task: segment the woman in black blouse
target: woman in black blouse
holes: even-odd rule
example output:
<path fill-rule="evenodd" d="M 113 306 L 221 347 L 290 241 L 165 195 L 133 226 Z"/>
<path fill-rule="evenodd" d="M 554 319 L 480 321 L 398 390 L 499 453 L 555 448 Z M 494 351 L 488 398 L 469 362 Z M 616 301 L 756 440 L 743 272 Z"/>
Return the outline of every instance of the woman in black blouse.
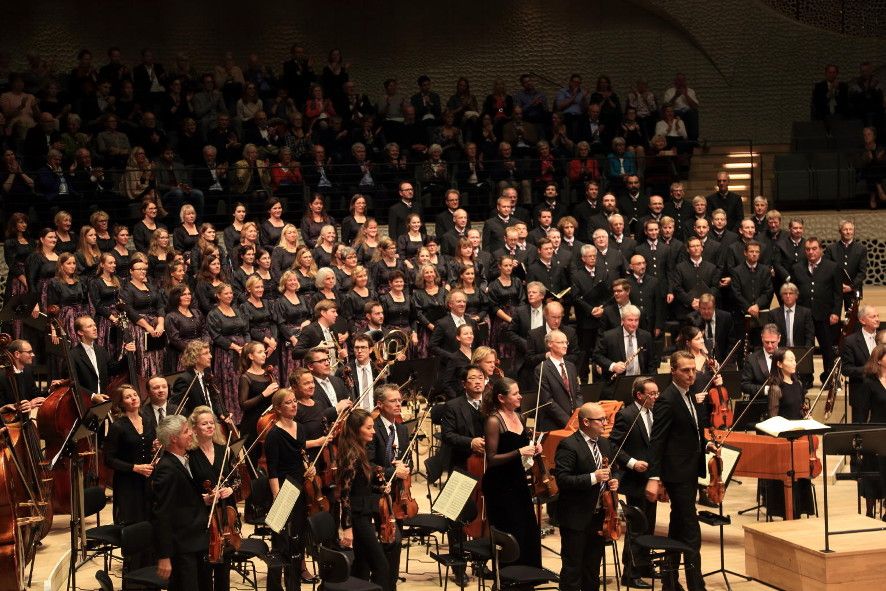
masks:
<path fill-rule="evenodd" d="M 232 250 L 227 252 L 230 261 L 232 265 L 236 264 L 240 250 L 251 247 L 256 250 L 259 246 L 258 238 L 259 234 L 258 225 L 252 221 L 246 221 L 243 225 L 240 235 L 239 244 Z"/>
<path fill-rule="evenodd" d="M 367 266 L 371 263 L 377 250 L 379 245 L 378 228 L 378 223 L 375 219 L 370 217 L 366 221 L 360 229 L 353 243 L 353 247 L 357 250 L 358 258 L 362 265 Z"/>
<path fill-rule="evenodd" d="M 257 436 L 257 423 L 262 414 L 269 409 L 271 397 L 280 387 L 277 378 L 268 369 L 266 365 L 268 360 L 266 347 L 259 341 L 250 341 L 244 346 L 240 356 L 239 364 L 240 374 L 238 384 L 238 392 L 239 404 L 243 414 L 240 424 L 241 435 L 246 438 L 246 447 L 250 446 Z"/>
<path fill-rule="evenodd" d="M 55 231 L 49 228 L 45 228 L 40 231 L 36 249 L 28 258 L 26 263 L 27 273 L 27 284 L 33 294 L 37 295 L 39 308 L 45 311 L 47 303 L 46 298 L 49 284 L 56 274 L 59 256 L 55 249 L 57 238 Z"/>
<path fill-rule="evenodd" d="M 327 225 L 332 225 L 334 228 L 335 220 L 326 212 L 324 197 L 319 193 L 315 193 L 309 202 L 308 207 L 302 219 L 300 229 L 302 237 L 302 241 L 310 248 L 314 248 L 320 235 L 322 228 Z"/>
<path fill-rule="evenodd" d="M 4 244 L 4 259 L 8 267 L 8 271 L 4 301 L 8 302 L 11 298 L 27 293 L 29 284 L 27 277 L 26 262 L 29 256 L 34 252 L 35 244 L 27 236 L 29 221 L 27 215 L 20 213 L 12 213 L 7 226 L 6 237 Z M 13 320 L 12 325 L 12 332 L 15 339 L 21 338 L 22 324 L 21 320 Z"/>
<path fill-rule="evenodd" d="M 148 265 L 145 256 L 137 252 L 133 257 L 131 267 L 131 278 L 120 291 L 120 297 L 124 301 L 136 346 L 135 358 L 141 376 L 140 381 L 145 382 L 148 377 L 162 374 L 164 366 L 163 361 L 166 343 L 160 340 L 165 336 L 165 322 L 162 297 L 159 289 L 151 285 L 147 279 Z M 149 335 L 153 340 L 148 340 Z"/>
<path fill-rule="evenodd" d="M 402 272 L 394 271 L 389 276 L 389 292 L 379 297 L 379 302 L 384 310 L 385 330 L 401 330 L 409 336 L 413 350 L 418 344 L 417 334 L 412 331 L 412 324 L 413 316 L 411 299 L 405 291 L 405 278 Z"/>
<path fill-rule="evenodd" d="M 156 286 L 160 286 L 166 274 L 167 268 L 175 256 L 175 252 L 172 246 L 169 232 L 164 228 L 159 228 L 152 233 L 147 253 L 149 269 L 148 279 Z"/>
<path fill-rule="evenodd" d="M 77 246 L 77 242 L 71 232 L 72 224 L 72 219 L 71 214 L 62 210 L 57 212 L 54 218 L 54 223 L 56 235 L 58 239 L 56 246 L 56 252 L 60 254 L 66 252 L 75 253 Z"/>
<path fill-rule="evenodd" d="M 235 423 L 240 423 L 241 413 L 237 388 L 239 379 L 238 362 L 243 347 L 249 339 L 249 324 L 247 318 L 234 306 L 234 295 L 232 287 L 225 283 L 220 283 L 215 289 L 217 304 L 207 315 L 207 326 L 212 345 L 212 372 L 226 408 L 230 410 Z"/>
<path fill-rule="evenodd" d="M 183 253 L 190 253 L 196 245 L 200 235 L 196 222 L 196 211 L 192 204 L 185 204 L 181 207 L 179 215 L 181 223 L 174 228 L 172 241 L 174 249 Z"/>
<path fill-rule="evenodd" d="M 357 266 L 351 274 L 351 288 L 343 295 L 339 311 L 340 317 L 347 323 L 348 331 L 352 334 L 362 331 L 366 324 L 364 311 L 367 303 L 376 297 L 369 285 L 368 271 L 363 266 Z"/>
<path fill-rule="evenodd" d="M 77 275 L 77 268 L 76 257 L 72 253 L 66 252 L 59 255 L 56 277 L 51 280 L 47 292 L 47 306 L 59 306 L 58 320 L 71 342 L 72 346 L 77 344 L 79 340 L 74 327 L 74 322 L 77 317 L 85 315 L 93 316 L 93 310 L 89 303 L 87 286 Z M 55 344 L 59 343 L 56 335 L 54 327 L 52 332 Z"/>
<path fill-rule="evenodd" d="M 191 273 L 196 276 L 200 269 L 204 258 L 209 252 L 220 253 L 220 246 L 215 227 L 209 223 L 202 223 L 199 228 L 199 236 L 194 246 L 188 254 L 188 267 Z"/>
<path fill-rule="evenodd" d="M 267 199 L 266 203 L 267 219 L 262 222 L 260 230 L 260 242 L 263 247 L 269 250 L 278 244 L 282 235 L 282 231 L 286 224 L 282 218 L 284 212 L 282 203 L 279 198 L 272 196 Z"/>
<path fill-rule="evenodd" d="M 240 242 L 240 235 L 244 225 L 247 212 L 246 206 L 242 203 L 238 202 L 234 204 L 233 218 L 231 225 L 225 228 L 223 232 L 223 240 L 227 252 L 231 253 Z"/>
<path fill-rule="evenodd" d="M 152 234 L 156 229 L 166 226 L 156 221 L 161 213 L 155 197 L 153 194 L 153 190 L 149 190 L 152 195 L 145 195 L 142 199 L 141 211 L 143 218 L 133 226 L 132 236 L 136 251 L 142 252 L 146 252 L 149 246 Z M 166 215 L 164 211 L 162 215 Z"/>
<path fill-rule="evenodd" d="M 522 304 L 524 300 L 523 282 L 512 275 L 517 264 L 517 260 L 505 254 L 499 262 L 499 276 L 489 284 L 487 293 L 491 319 L 489 345 L 494 348 L 501 359 L 510 359 L 514 357 L 515 350 L 513 344 L 507 341 L 503 336 L 504 331 L 513 320 L 513 315 L 518 306 Z"/>
<path fill-rule="evenodd" d="M 389 238 L 384 238 L 379 241 L 379 245 L 369 266 L 371 283 L 379 295 L 386 293 L 389 289 L 390 274 L 397 270 L 405 276 L 405 268 L 402 262 L 398 260 L 397 250 L 397 246 L 395 242 Z"/>
<path fill-rule="evenodd" d="M 303 453 L 306 449 L 318 447 L 325 441 L 324 437 L 309 440 L 296 419 L 299 408 L 295 394 L 290 389 L 278 389 L 272 397 L 272 405 L 279 418 L 275 425 L 268 432 L 264 445 L 264 452 L 267 464 L 269 483 L 272 495 L 276 498 L 284 481 L 288 478 L 292 479 L 296 485 L 303 486 L 305 477 L 312 478 L 317 473 L 315 468 L 306 468 Z M 282 586 L 280 580 L 282 572 L 279 567 L 268 569 L 268 590 L 293 589 L 298 587 L 297 579 L 299 569 L 295 562 L 296 558 L 303 553 L 304 543 L 304 535 L 307 530 L 307 515 L 304 495 L 300 495 L 283 532 L 272 536 L 273 549 L 283 558 L 286 569 L 286 584 Z M 302 562 L 301 569 L 301 579 L 310 582 L 314 579 Z"/>
<path fill-rule="evenodd" d="M 332 265 L 337 247 L 337 237 L 335 227 L 330 224 L 322 227 L 315 246 L 312 250 L 312 254 L 318 267 L 328 267 Z"/>
<path fill-rule="evenodd" d="M 338 291 L 335 272 L 330 267 L 324 267 L 317 270 L 315 277 L 315 286 L 316 290 L 312 300 L 312 306 L 325 299 L 332 300 L 339 304 Z"/>
<path fill-rule="evenodd" d="M 367 213 L 367 202 L 366 197 L 361 194 L 356 194 L 351 198 L 350 205 L 350 215 L 343 220 L 341 224 L 341 243 L 352 246 L 360 230 L 366 222 L 368 218 Z"/>
<path fill-rule="evenodd" d="M 126 279 L 130 278 L 131 252 L 127 246 L 130 238 L 130 234 L 128 228 L 122 225 L 115 225 L 113 229 L 114 245 L 110 252 L 115 259 L 116 263 L 116 273 L 119 278 Z"/>
<path fill-rule="evenodd" d="M 272 312 L 278 327 L 278 332 L 281 346 L 280 357 L 280 375 L 285 380 L 293 369 L 300 365 L 292 357 L 292 350 L 296 345 L 302 329 L 311 321 L 312 313 L 304 299 L 299 296 L 299 281 L 295 271 L 288 270 L 283 273 L 279 281 L 278 289 L 281 294 L 272 305 Z"/>
<path fill-rule="evenodd" d="M 348 246 L 340 245 L 336 252 L 337 263 L 333 268 L 336 274 L 338 287 L 341 293 L 346 293 L 351 289 L 353 282 L 353 273 L 359 265 L 358 257 L 356 251 L 352 248 Z"/>
<path fill-rule="evenodd" d="M 397 238 L 397 252 L 400 260 L 405 262 L 408 268 L 412 267 L 410 260 L 417 255 L 418 251 L 426 244 L 427 237 L 421 230 L 423 223 L 420 216 L 415 213 L 407 215 L 406 222 L 407 232 Z"/>
<path fill-rule="evenodd" d="M 89 219 L 89 224 L 96 229 L 97 235 L 97 244 L 101 252 L 109 252 L 114 246 L 114 238 L 110 231 L 110 216 L 105 212 L 100 210 L 94 212 Z"/>
<path fill-rule="evenodd" d="M 79 275 L 90 277 L 95 276 L 101 253 L 97 243 L 97 232 L 92 226 L 84 225 L 80 230 L 78 244 L 75 254 L 77 262 L 77 271 Z"/>
<path fill-rule="evenodd" d="M 418 343 L 416 349 L 418 358 L 427 358 L 429 339 L 437 323 L 446 313 L 446 291 L 441 284 L 441 279 L 435 266 L 430 264 L 425 264 L 418 269 L 418 274 L 412 296 L 412 302 L 414 313 L 413 329 L 417 337 Z"/>
<path fill-rule="evenodd" d="M 181 356 L 188 344 L 193 341 L 197 340 L 209 343 L 205 317 L 194 304 L 191 290 L 185 283 L 172 288 L 167 299 L 165 325 L 168 341 L 168 347 L 166 353 L 166 366 L 165 370 L 167 374 L 179 372 L 186 370 L 181 360 Z"/>
<path fill-rule="evenodd" d="M 117 330 L 117 323 L 119 316 L 117 306 L 121 284 L 116 274 L 116 260 L 112 254 L 105 252 L 100 257 L 99 262 L 98 275 L 90 280 L 88 284 L 88 291 L 90 303 L 94 310 L 98 333 L 98 343 L 108 352 L 110 359 L 115 359 L 119 356 L 121 344 Z"/>
<path fill-rule="evenodd" d="M 358 408 L 349 415 L 338 438 L 337 473 L 337 484 L 340 495 L 340 521 L 341 533 L 340 544 L 346 548 L 353 547 L 355 562 L 354 566 L 355 572 L 369 572 L 371 581 L 386 591 L 390 591 L 391 581 L 389 564 L 376 532 L 372 519 L 378 519 L 378 494 L 390 492 L 390 486 L 385 484 L 372 469 L 367 454 L 367 446 L 372 442 L 375 433 L 373 417 L 365 410 Z"/>
<path fill-rule="evenodd" d="M 244 246 L 236 250 L 236 258 L 234 270 L 231 283 L 235 290 L 236 298 L 239 301 L 245 298 L 245 281 L 255 273 L 255 246 Z"/>
<path fill-rule="evenodd" d="M 197 276 L 194 289 L 199 309 L 204 316 L 208 315 L 209 311 L 213 308 L 216 302 L 215 289 L 224 282 L 226 278 L 222 270 L 221 258 L 218 255 L 214 254 L 204 258 Z"/>
<path fill-rule="evenodd" d="M 870 357 L 863 370 L 864 375 L 860 399 L 869 405 L 870 414 L 869 423 L 886 423 L 886 345 L 878 344 L 872 351 Z M 860 494 L 866 499 L 866 516 L 875 517 L 874 512 L 877 502 L 885 497 L 884 486 L 879 477 L 864 475 L 860 481 Z M 886 458 L 866 453 L 859 468 L 864 473 L 873 472 L 886 473 Z"/>
<path fill-rule="evenodd" d="M 315 277 L 318 270 L 316 263 L 310 250 L 305 244 L 298 248 L 294 270 L 298 278 L 300 286 L 299 294 L 303 297 L 311 299 L 316 291 Z"/>
<path fill-rule="evenodd" d="M 447 261 L 447 281 L 450 286 L 454 286 L 458 281 L 463 269 L 469 266 L 474 267 L 481 279 L 484 275 L 482 269 L 480 269 L 476 260 L 472 243 L 466 238 L 462 238 L 458 242 L 455 254 Z"/>
<path fill-rule="evenodd" d="M 270 302 L 277 298 L 279 294 L 277 290 L 278 284 L 278 276 L 273 272 L 272 267 L 271 254 L 266 250 L 259 247 L 256 251 L 254 276 L 262 280 L 265 289 L 264 293 L 264 297 Z"/>
<path fill-rule="evenodd" d="M 285 271 L 292 268 L 295 262 L 299 244 L 298 239 L 298 229 L 292 224 L 286 224 L 282 229 L 279 242 L 274 246 L 271 252 L 272 270 L 275 274 L 279 276 Z"/>
<path fill-rule="evenodd" d="M 260 277 L 253 275 L 247 279 L 245 286 L 245 300 L 239 308 L 249 323 L 250 339 L 262 343 L 266 348 L 266 354 L 272 364 L 279 365 L 278 344 L 278 328 L 273 316 L 270 303 L 264 297 L 265 289 L 264 284 Z"/>
<path fill-rule="evenodd" d="M 165 276 L 160 283 L 164 299 L 164 305 L 168 304 L 171 290 L 178 286 L 190 286 L 194 278 L 188 276 L 185 262 L 177 255 L 168 268 Z"/>
<path fill-rule="evenodd" d="M 140 398 L 133 385 L 125 384 L 115 392 L 114 403 L 119 415 L 110 425 L 104 445 L 104 461 L 107 467 L 113 470 L 113 520 L 116 525 L 127 525 L 147 520 L 151 518 L 150 477 L 153 469 L 151 462 L 155 433 L 148 422 L 144 422 L 140 413 Z"/>
<path fill-rule="evenodd" d="M 440 252 L 440 246 L 436 236 L 429 235 L 427 240 L 426 247 L 428 249 L 429 257 L 429 263 L 435 266 L 442 282 L 447 277 L 448 261 L 448 257 Z"/>
<path fill-rule="evenodd" d="M 478 326 L 477 345 L 486 344 L 488 339 L 489 329 L 488 319 L 489 301 L 487 296 L 481 288 L 476 283 L 477 270 L 472 266 L 461 268 L 455 288 L 464 292 L 467 298 L 467 303 L 465 314 L 476 322 Z"/>

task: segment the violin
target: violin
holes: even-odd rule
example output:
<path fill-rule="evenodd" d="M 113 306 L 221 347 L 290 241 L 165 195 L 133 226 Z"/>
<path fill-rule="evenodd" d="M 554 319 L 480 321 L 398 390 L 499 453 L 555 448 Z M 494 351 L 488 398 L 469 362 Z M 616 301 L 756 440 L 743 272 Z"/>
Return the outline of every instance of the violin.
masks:
<path fill-rule="evenodd" d="M 619 512 L 619 502 L 617 492 L 610 489 L 607 481 L 601 484 L 601 497 L 599 503 L 604 510 L 604 518 L 601 530 L 598 532 L 604 539 L 615 541 L 619 540 L 626 530 L 626 525 Z M 602 468 L 609 468 L 609 460 L 605 455 L 602 459 Z"/>
<path fill-rule="evenodd" d="M 217 502 L 212 511 L 209 528 L 209 543 L 208 562 L 218 565 L 224 561 L 224 554 L 227 549 L 239 550 L 241 545 L 241 535 L 239 527 L 239 518 L 236 508 L 229 504 Z M 203 484 L 204 490 L 208 493 L 213 493 L 213 483 L 207 479 Z"/>
<path fill-rule="evenodd" d="M 323 486 L 319 475 L 315 474 L 313 478 L 308 478 L 306 475 L 304 479 L 303 492 L 306 494 L 308 515 L 313 515 L 322 512 L 328 512 L 330 508 L 329 500 L 324 496 L 322 490 Z M 306 469 L 310 467 L 310 462 L 305 449 L 302 449 L 302 456 Z"/>
<path fill-rule="evenodd" d="M 723 386 L 715 386 L 712 381 L 712 385 L 708 391 L 708 399 L 712 407 L 710 419 L 713 428 L 718 429 L 728 428 L 732 426 L 734 418 L 727 389 Z M 720 368 L 715 358 L 708 355 L 707 362 L 712 371 L 717 374 Z"/>
<path fill-rule="evenodd" d="M 708 469 L 710 478 L 709 483 L 706 488 L 707 495 L 710 500 L 718 505 L 722 503 L 725 496 L 725 484 L 722 480 L 722 475 L 723 465 L 719 445 L 715 450 L 711 458 L 708 462 Z"/>
<path fill-rule="evenodd" d="M 392 502 L 391 495 L 387 493 L 382 493 L 379 500 L 379 512 L 378 529 L 379 541 L 384 544 L 390 544 L 396 542 L 397 530 L 397 525 Z M 385 483 L 384 472 L 382 466 L 376 466 L 376 478 L 381 481 L 383 486 Z"/>
<path fill-rule="evenodd" d="M 394 482 L 398 492 L 394 495 L 393 510 L 396 519 L 401 520 L 415 517 L 418 513 L 419 509 L 417 501 L 411 496 L 411 475 L 407 475 L 404 479 L 398 479 L 400 482 Z"/>
<path fill-rule="evenodd" d="M 533 496 L 540 499 L 546 498 L 549 499 L 557 495 L 559 491 L 557 483 L 555 479 L 550 473 L 545 457 L 544 451 L 534 456 L 534 460 L 530 470 L 533 486 Z"/>

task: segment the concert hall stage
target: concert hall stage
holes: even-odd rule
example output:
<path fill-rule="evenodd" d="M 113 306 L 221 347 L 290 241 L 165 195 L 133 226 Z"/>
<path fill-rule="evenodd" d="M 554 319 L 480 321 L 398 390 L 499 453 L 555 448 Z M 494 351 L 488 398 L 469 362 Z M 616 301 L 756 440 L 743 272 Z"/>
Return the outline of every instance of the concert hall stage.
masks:
<path fill-rule="evenodd" d="M 744 537 L 746 574 L 762 582 L 787 591 L 840 591 L 861 588 L 874 588 L 886 580 L 886 531 L 845 534 L 830 537 L 831 553 L 825 553 L 824 528 L 823 519 L 801 519 L 789 521 L 779 521 L 744 524 Z M 841 530 L 865 529 L 886 526 L 885 522 L 857 515 L 843 515 L 830 521 L 833 528 Z"/>

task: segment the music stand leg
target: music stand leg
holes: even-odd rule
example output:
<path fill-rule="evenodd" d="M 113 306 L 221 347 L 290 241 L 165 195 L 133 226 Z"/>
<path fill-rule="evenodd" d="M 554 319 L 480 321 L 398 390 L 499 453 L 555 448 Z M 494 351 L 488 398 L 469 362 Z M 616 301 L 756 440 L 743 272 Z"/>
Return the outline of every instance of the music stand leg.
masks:
<path fill-rule="evenodd" d="M 79 513 L 80 505 L 80 498 L 82 493 L 79 489 L 81 480 L 78 476 L 82 469 L 81 460 L 76 453 L 69 459 L 70 467 L 71 493 L 70 491 L 71 514 L 69 523 L 70 533 L 70 554 L 68 580 L 68 590 L 76 591 L 76 576 L 78 556 L 80 549 L 80 538 L 78 534 L 82 517 Z"/>
<path fill-rule="evenodd" d="M 722 574 L 727 590 L 731 591 L 731 586 L 727 575 L 731 575 L 742 578 L 747 581 L 753 580 L 751 578 L 743 574 L 727 569 L 725 563 L 725 552 L 724 529 L 726 522 L 723 511 L 722 501 L 718 506 L 718 511 L 720 519 L 718 523 L 719 537 L 719 544 L 720 566 L 718 569 L 709 572 L 702 575 L 703 578 L 718 574 Z"/>

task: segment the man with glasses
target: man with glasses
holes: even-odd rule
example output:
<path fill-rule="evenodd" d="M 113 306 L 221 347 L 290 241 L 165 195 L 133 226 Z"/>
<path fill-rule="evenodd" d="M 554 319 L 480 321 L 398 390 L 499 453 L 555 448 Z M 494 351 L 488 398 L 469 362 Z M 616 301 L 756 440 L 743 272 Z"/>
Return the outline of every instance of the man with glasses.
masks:
<path fill-rule="evenodd" d="M 577 370 L 575 365 L 567 359 L 569 341 L 565 333 L 559 330 L 553 330 L 545 335 L 544 341 L 548 351 L 545 360 L 532 369 L 533 385 L 532 392 L 539 391 L 539 397 L 536 404 L 540 405 L 536 429 L 542 432 L 563 429 L 566 425 L 576 408 L 581 395 L 578 389 Z M 527 408 L 534 408 L 535 404 L 528 400 Z"/>
<path fill-rule="evenodd" d="M 315 387 L 314 399 L 325 417 L 331 422 L 335 420 L 339 413 L 352 405 L 351 392 L 341 378 L 332 374 L 329 353 L 325 348 L 319 347 L 311 350 L 304 358 L 305 365 L 314 377 Z"/>
<path fill-rule="evenodd" d="M 355 401 L 359 401 L 358 406 L 370 412 L 376 408 L 373 392 L 373 385 L 378 373 L 373 366 L 371 356 L 373 341 L 365 334 L 359 334 L 354 337 L 352 345 L 353 353 L 353 360 L 349 362 L 354 388 L 353 396 Z M 384 384 L 384 377 L 380 382 Z"/>
<path fill-rule="evenodd" d="M 388 226 L 388 235 L 395 240 L 407 231 L 407 219 L 410 214 L 418 214 L 421 218 L 423 215 L 420 203 L 414 201 L 415 196 L 413 184 L 408 181 L 401 181 L 398 187 L 399 201 L 392 206 L 389 211 Z M 424 223 L 421 227 L 422 236 L 426 233 Z"/>
<path fill-rule="evenodd" d="M 649 502 L 657 502 L 662 484 L 669 495 L 671 508 L 668 537 L 683 542 L 692 549 L 684 557 L 688 591 L 705 591 L 705 585 L 701 568 L 701 534 L 696 508 L 697 480 L 706 474 L 705 453 L 707 446 L 704 437 L 704 408 L 691 391 L 696 375 L 695 357 L 687 351 L 676 351 L 670 358 L 672 382 L 662 393 L 653 407 L 653 416 L 645 495 Z M 680 588 L 676 576 L 678 564 L 674 564 L 661 583 L 664 591 L 674 591 Z"/>
<path fill-rule="evenodd" d="M 625 494 L 628 505 L 637 507 L 647 516 L 647 530 L 633 533 L 637 535 L 654 534 L 656 519 L 657 501 L 648 501 L 645 497 L 645 489 L 648 478 L 648 464 L 651 453 L 649 446 L 653 423 L 653 407 L 659 395 L 658 384 L 650 377 L 640 377 L 635 379 L 632 385 L 632 394 L 635 402 L 624 407 L 618 412 L 609 440 L 615 448 L 623 446 L 618 458 L 620 465 L 626 468 L 620 480 L 620 491 Z M 643 590 L 652 586 L 640 578 L 651 576 L 649 557 L 631 538 L 624 546 L 622 585 Z"/>
<path fill-rule="evenodd" d="M 338 304 L 332 300 L 322 299 L 314 305 L 314 320 L 304 328 L 292 352 L 294 359 L 303 359 L 309 351 L 322 344 L 326 345 L 330 354 L 336 355 L 343 360 L 347 357 L 347 350 L 345 345 L 347 334 L 336 334 L 333 329 L 338 319 Z M 334 346 L 337 341 L 339 347 Z"/>
<path fill-rule="evenodd" d="M 596 403 L 589 402 L 582 405 L 579 411 L 579 429 L 559 443 L 556 453 L 556 462 L 553 472 L 559 488 L 559 498 L 557 506 L 561 534 L 562 564 L 560 575 L 560 588 L 565 591 L 596 590 L 600 588 L 600 568 L 606 543 L 600 532 L 603 522 L 604 514 L 600 500 L 606 489 L 617 491 L 620 484 L 613 469 L 603 464 L 604 457 L 610 464 L 613 460 L 614 447 L 610 440 L 602 436 L 608 421 L 603 407 Z"/>
<path fill-rule="evenodd" d="M 10 354 L 12 362 L 14 378 L 14 385 L 7 374 L 0 375 L 0 412 L 15 412 L 17 404 L 19 410 L 25 413 L 41 406 L 49 392 L 40 391 L 37 387 L 32 368 L 35 354 L 31 344 L 25 340 L 18 339 L 9 343 L 7 350 Z M 63 380 L 55 380 L 50 383 L 51 388 Z"/>

